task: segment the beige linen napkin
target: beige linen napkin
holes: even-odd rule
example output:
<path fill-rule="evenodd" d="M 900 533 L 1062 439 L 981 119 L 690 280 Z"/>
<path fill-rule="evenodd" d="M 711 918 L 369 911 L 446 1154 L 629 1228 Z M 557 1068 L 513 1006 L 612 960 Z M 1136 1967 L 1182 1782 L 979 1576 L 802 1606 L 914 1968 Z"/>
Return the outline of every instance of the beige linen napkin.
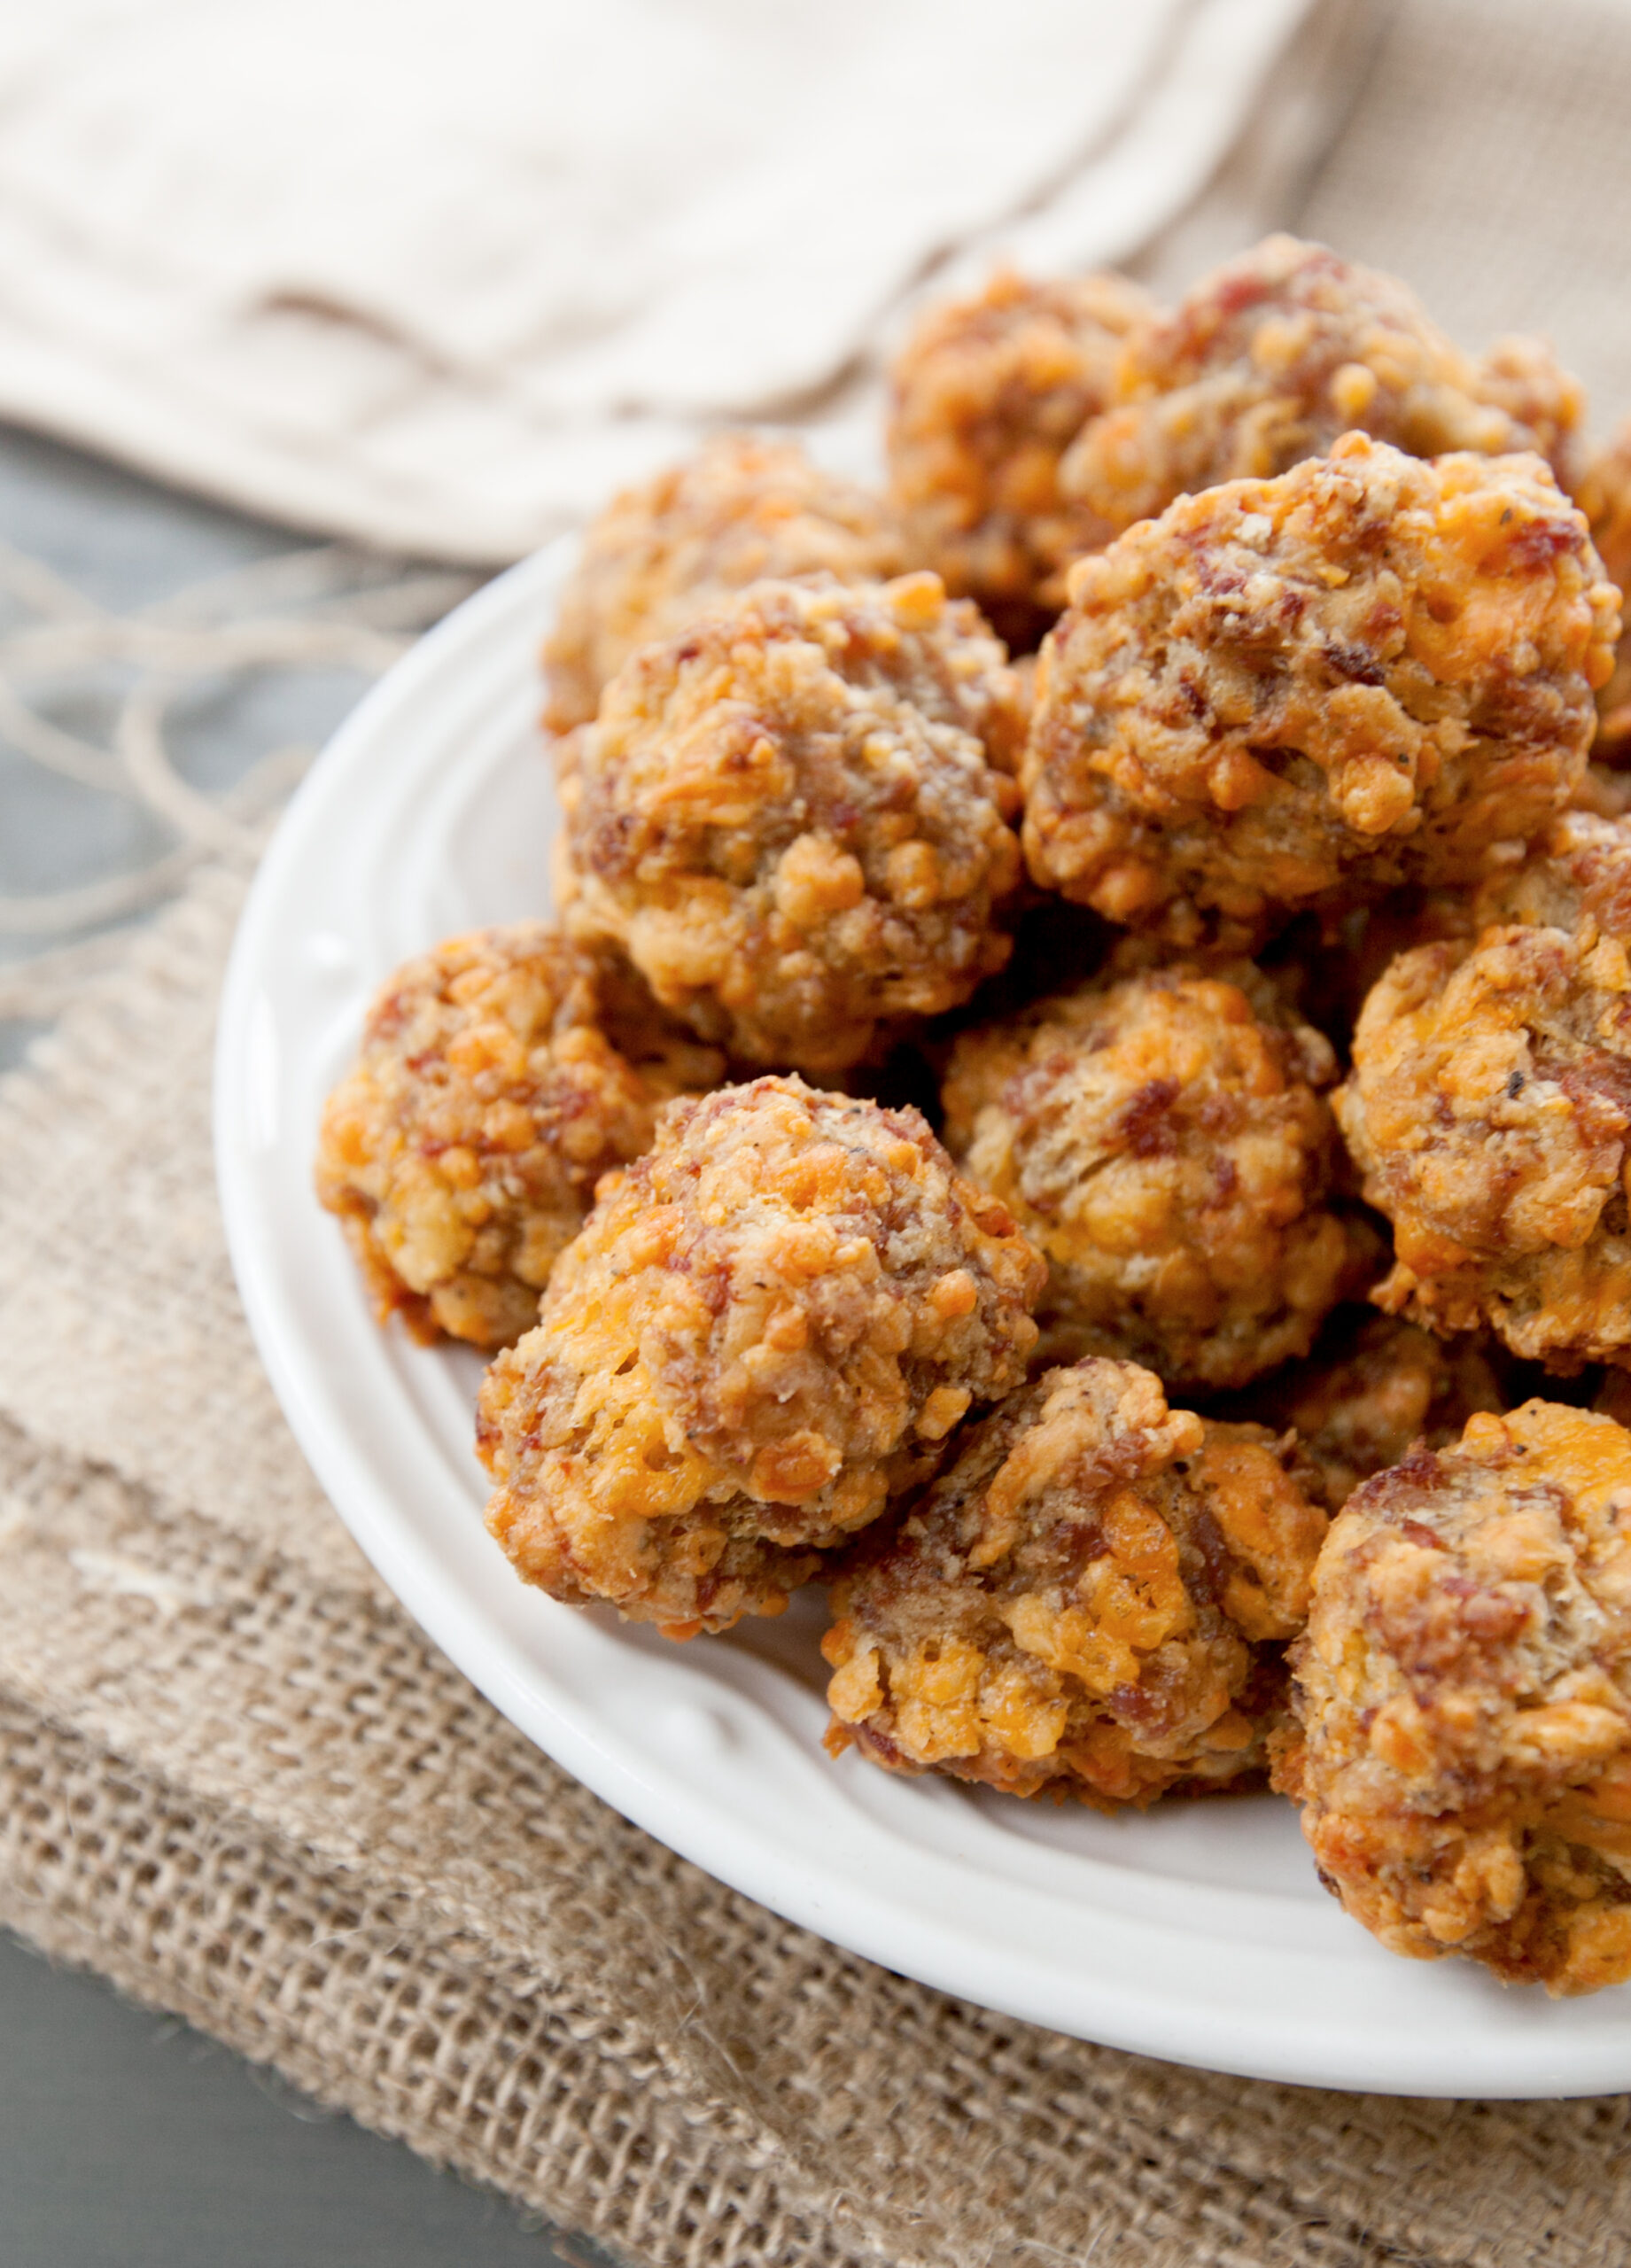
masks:
<path fill-rule="evenodd" d="M 207 1100 L 214 997 L 242 884 L 212 869 L 0 1098 L 0 1918 L 276 2067 L 316 2095 L 657 2268 L 1031 2268 L 1113 2261 L 1117 2268 L 1618 2267 L 1631 2194 L 1631 2104 L 1476 2106 L 1341 2097 L 1192 2073 L 1062 2039 L 910 1984 L 785 1923 L 680 1861 L 556 1771 L 474 1692 L 393 1605 L 323 1506 L 273 1404 L 236 1301 L 211 1195 Z"/>
<path fill-rule="evenodd" d="M 1336 69 L 1331 27 L 1364 13 L 1368 0 L 0 0 L 0 410 L 266 515 L 437 556 L 495 563 L 518 555 L 721 419 L 780 418 L 843 392 L 913 284 L 958 252 L 982 269 L 1000 247 L 1055 265 L 1124 259 L 1151 243 L 1211 176 L 1250 117 L 1293 113 L 1296 132 L 1259 136 L 1284 174 L 1309 142 L 1308 91 Z M 1263 93 L 1306 18 L 1312 35 L 1284 96 Z"/>

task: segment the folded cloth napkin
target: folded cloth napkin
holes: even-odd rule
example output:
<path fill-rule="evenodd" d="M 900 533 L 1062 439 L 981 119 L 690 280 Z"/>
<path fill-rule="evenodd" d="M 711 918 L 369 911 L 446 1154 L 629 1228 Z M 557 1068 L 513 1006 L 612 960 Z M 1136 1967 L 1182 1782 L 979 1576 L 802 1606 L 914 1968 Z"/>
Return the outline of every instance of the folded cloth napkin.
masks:
<path fill-rule="evenodd" d="M 67 1019 L 34 1068 L 0 1087 L 0 1920 L 278 2068 L 302 2087 L 656 2268 L 1619 2268 L 1631 2202 L 1631 2099 L 1487 2106 L 1350 2097 L 1190 2072 L 1068 2039 L 910 1983 L 787 1924 L 662 1848 L 557 1770 L 471 1689 L 393 1604 L 323 1504 L 274 1404 L 236 1301 L 209 1181 L 208 1087 L 214 1002 L 242 882 L 213 868 Z"/>
<path fill-rule="evenodd" d="M 1193 200 L 1253 117 L 1263 148 L 1279 148 L 1263 89 L 1301 32 L 1293 112 L 1308 139 L 1307 89 L 1354 47 L 1331 29 L 1365 12 L 1364 0 L 0 0 L 0 410 L 259 511 L 388 545 L 482 562 L 515 557 L 717 422 L 800 415 L 852 384 L 913 287 L 951 261 L 984 268 L 1000 252 L 1052 268 L 1127 259 Z"/>

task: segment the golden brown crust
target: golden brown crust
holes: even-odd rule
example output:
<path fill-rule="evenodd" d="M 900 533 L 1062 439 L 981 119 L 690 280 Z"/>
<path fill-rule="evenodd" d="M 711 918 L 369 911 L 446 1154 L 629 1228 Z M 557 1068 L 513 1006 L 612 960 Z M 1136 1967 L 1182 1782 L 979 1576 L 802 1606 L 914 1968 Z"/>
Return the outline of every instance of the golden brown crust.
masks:
<path fill-rule="evenodd" d="M 1300 906 L 1339 911 L 1402 884 L 1466 883 L 1504 846 L 1538 834 L 1565 804 L 1583 773 L 1594 718 L 1591 693 L 1611 668 L 1619 610 L 1576 512 L 1536 458 L 1456 455 L 1426 464 L 1353 433 L 1321 458 L 1272 480 L 1237 482 L 1180 501 L 1070 571 L 1071 606 L 1045 643 L 1023 771 L 1026 856 L 1035 880 L 1117 920 L 1191 942 L 1214 925 L 1225 941 L 1253 942 Z"/>
<path fill-rule="evenodd" d="M 1355 1033 L 1353 1071 L 1333 1104 L 1369 1200 L 1394 1223 L 1396 1262 L 1377 1302 L 1443 1332 L 1492 1327 L 1515 1353 L 1569 1372 L 1593 1360 L 1631 1364 L 1631 1226 L 1627 1220 L 1631 1136 L 1631 825 L 1570 812 L 1515 871 L 1489 882 L 1474 911 L 1490 923 L 1475 938 L 1421 947 L 1399 956 L 1369 996 Z"/>
<path fill-rule="evenodd" d="M 880 1515 L 889 1498 L 934 1471 L 960 1417 L 1018 1384 L 1037 1337 L 1029 1315 L 1044 1266 L 1000 1206 L 961 1179 L 919 1115 L 812 1091 L 798 1079 L 765 1078 L 666 1107 L 651 1152 L 603 1184 L 594 1213 L 556 1267 L 538 1326 L 489 1369 L 480 1401 L 478 1449 L 497 1483 L 487 1521 L 524 1579 L 570 1602 L 602 1599 L 677 1636 L 727 1627 L 745 1613 L 776 1614 L 827 1551 Z"/>
<path fill-rule="evenodd" d="M 1320 1475 L 1322 1501 L 1334 1513 L 1369 1477 L 1399 1463 L 1417 1445 L 1440 1449 L 1458 1439 L 1469 1418 L 1478 1412 L 1501 1412 L 1507 1404 L 1495 1365 L 1478 1340 L 1464 1337 L 1447 1342 L 1398 1318 L 1361 1312 L 1343 1316 L 1309 1360 L 1295 1363 L 1226 1402 L 1226 1414 L 1296 1433 L 1303 1452 Z"/>
<path fill-rule="evenodd" d="M 623 946 L 663 1003 L 744 1060 L 833 1074 L 858 1062 L 905 1021 L 957 1006 L 1007 959 L 1011 944 L 997 920 L 1020 877 L 1018 843 L 1005 817 L 1016 791 L 1002 769 L 1024 724 L 1020 684 L 971 603 L 946 601 L 937 578 L 924 573 L 882 585 L 761 583 L 669 642 L 642 649 L 606 691 L 599 720 L 579 737 L 578 768 L 564 794 L 578 879 L 567 916 L 579 936 L 606 936 Z"/>
<path fill-rule="evenodd" d="M 1120 363 L 1114 406 L 1085 427 L 1060 470 L 1064 493 L 1116 532 L 1162 512 L 1177 497 L 1237 478 L 1274 477 L 1304 459 L 1327 453 L 1340 434 L 1357 429 L 1423 459 L 1464 450 L 1492 455 L 1531 448 L 1547 456 L 1566 485 L 1584 407 L 1583 392 L 1538 339 L 1503 339 L 1480 364 L 1460 353 L 1432 326 L 1412 294 L 1395 278 L 1342 260 L 1324 246 L 1276 234 L 1200 281 L 1173 313 L 1133 332 Z"/>
<path fill-rule="evenodd" d="M 1631 1977 L 1631 1435 L 1608 1418 L 1534 1401 L 1508 1416 L 1473 1417 L 1459 1446 L 1417 1454 L 1361 1487 L 1332 1526 L 1315 1572 L 1310 1622 L 1292 1652 L 1300 1733 L 1277 1761 L 1276 1782 L 1303 1805 L 1303 1826 L 1327 1886 L 1390 1950 L 1419 1958 L 1458 1953 L 1486 1963 L 1507 1982 L 1542 1982 L 1552 1994 L 1581 1993 Z"/>
<path fill-rule="evenodd" d="M 695 617 L 759 579 L 830 573 L 843 581 L 888 579 L 908 563 L 898 532 L 880 498 L 816 466 L 797 445 L 727 432 L 711 439 L 693 458 L 617 496 L 590 528 L 544 649 L 547 726 L 561 734 L 594 718 L 603 687 L 638 647 L 676 635 Z"/>
<path fill-rule="evenodd" d="M 1169 1382 L 1225 1388 L 1306 1351 L 1344 1286 L 1350 1250 L 1344 1223 L 1326 1205 L 1336 1134 L 1321 1091 L 1337 1076 L 1330 1044 L 1286 1010 L 1270 983 L 1247 962 L 1207 971 L 1182 964 L 1115 981 L 1102 978 L 1037 1004 L 1012 1021 L 979 1028 L 957 1041 L 944 1091 L 946 1141 L 966 1172 L 1006 1203 L 1050 1262 L 1049 1285 L 1038 1313 L 1045 1354 L 1060 1361 L 1097 1353 L 1143 1363 Z"/>
<path fill-rule="evenodd" d="M 1493 872 L 1475 895 L 1472 907 L 1473 931 L 1506 922 L 1558 928 L 1581 936 L 1588 953 L 1605 938 L 1631 944 L 1631 825 L 1623 820 L 1604 820 L 1591 814 L 1569 812 L 1530 846 L 1524 859 Z"/>
<path fill-rule="evenodd" d="M 907 1774 L 932 1769 L 1021 1795 L 1072 1794 L 1102 1807 L 1146 1803 L 1172 1787 L 1219 1788 L 1259 1772 L 1283 1697 L 1275 1646 L 1301 1626 L 1325 1518 L 1309 1498 L 1293 1454 L 1260 1426 L 1217 1425 L 1168 1408 L 1158 1379 L 1131 1364 L 1093 1359 L 1046 1373 L 965 1435 L 957 1460 L 889 1538 L 864 1542 L 832 1588 L 835 1623 L 822 1644 L 832 1668 L 830 1750 L 855 1745 L 873 1761 Z"/>
<path fill-rule="evenodd" d="M 897 510 L 913 559 L 941 574 L 950 591 L 975 597 L 1007 633 L 1038 633 L 1063 602 L 1061 570 L 1071 558 L 1107 540 L 1114 530 L 1059 493 L 1059 460 L 1088 419 L 1103 411 L 1111 399 L 1118 355 L 1128 335 L 1155 312 L 1147 294 L 1123 277 L 1104 272 L 1041 284 L 1004 268 L 975 296 L 930 308 L 919 322 L 891 370 L 892 400 L 888 439 L 890 501 Z"/>
<path fill-rule="evenodd" d="M 1501 444 L 1502 454 L 1512 448 L 1531 448 L 1546 458 L 1560 487 L 1573 496 L 1583 472 L 1586 452 L 1584 427 L 1588 404 L 1582 383 L 1559 364 L 1550 343 L 1543 338 L 1522 334 L 1500 337 L 1475 362 L 1475 397 L 1505 412 L 1514 425 L 1514 439 Z"/>
<path fill-rule="evenodd" d="M 419 1337 L 444 1332 L 488 1348 L 506 1345 L 532 1324 L 555 1258 L 583 1223 L 600 1174 L 638 1155 L 651 1139 L 656 1102 L 680 1074 L 706 1084 L 721 1068 L 704 1050 L 662 1045 L 660 1012 L 640 1004 L 626 979 L 622 999 L 610 999 L 602 967 L 542 922 L 524 922 L 455 937 L 400 968 L 378 992 L 368 1015 L 359 1061 L 325 1105 L 315 1169 L 319 1198 L 343 1220 L 382 1320 L 397 1310 Z"/>
<path fill-rule="evenodd" d="M 1624 594 L 1631 591 L 1631 420 L 1625 422 L 1611 443 L 1594 458 L 1576 490 L 1577 500 L 1588 518 L 1593 540 L 1610 579 Z M 1631 764 L 1631 631 L 1621 637 L 1612 674 L 1598 691 L 1599 730 L 1596 753 L 1607 764 L 1620 767 Z"/>

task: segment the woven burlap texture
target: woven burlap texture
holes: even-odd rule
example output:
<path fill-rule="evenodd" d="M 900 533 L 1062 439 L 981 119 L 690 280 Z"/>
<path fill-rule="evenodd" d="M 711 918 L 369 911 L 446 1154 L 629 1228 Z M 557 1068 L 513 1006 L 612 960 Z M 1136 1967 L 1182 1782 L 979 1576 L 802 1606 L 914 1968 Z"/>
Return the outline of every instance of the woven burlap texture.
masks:
<path fill-rule="evenodd" d="M 1394 2103 L 1215 2079 L 1066 2040 L 911 1984 L 787 1925 L 670 1854 L 556 1771 L 479 1697 L 392 1604 L 317 1495 L 271 1398 L 237 1307 L 213 1197 L 207 1117 L 213 1005 L 242 882 L 214 869 L 66 1022 L 0 1100 L 0 1698 L 5 1715 L 0 1915 L 40 1943 L 191 2019 L 361 2118 L 653 2265 L 1113 2262 L 1136 2268 L 1386 2262 L 1607 2264 L 1631 2201 L 1631 2111 L 1621 2101 L 1530 2107 Z"/>

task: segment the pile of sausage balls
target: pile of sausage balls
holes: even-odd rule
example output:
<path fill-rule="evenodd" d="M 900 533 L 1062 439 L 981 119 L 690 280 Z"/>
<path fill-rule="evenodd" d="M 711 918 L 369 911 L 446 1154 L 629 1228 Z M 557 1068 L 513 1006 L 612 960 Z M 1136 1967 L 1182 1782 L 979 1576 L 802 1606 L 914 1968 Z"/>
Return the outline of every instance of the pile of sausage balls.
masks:
<path fill-rule="evenodd" d="M 1464 355 L 1394 280 L 1277 236 L 1162 308 L 1120 277 L 994 281 L 922 320 L 895 364 L 885 494 L 831 476 L 789 444 L 730 435 L 611 507 L 590 532 L 546 649 L 546 725 L 565 818 L 555 918 L 455 937 L 392 975 L 323 1119 L 317 1175 L 384 1317 L 489 1351 L 478 1424 L 493 1534 L 525 1581 L 691 1639 L 827 1586 L 833 1753 L 1107 1808 L 1270 1782 L 1296 1800 L 1324 1884 L 1386 1946 L 1574 1993 L 1631 1977 L 1631 656 L 1618 586 L 1631 576 L 1631 433 L 1591 456 L 1580 389 L 1534 340 Z"/>

